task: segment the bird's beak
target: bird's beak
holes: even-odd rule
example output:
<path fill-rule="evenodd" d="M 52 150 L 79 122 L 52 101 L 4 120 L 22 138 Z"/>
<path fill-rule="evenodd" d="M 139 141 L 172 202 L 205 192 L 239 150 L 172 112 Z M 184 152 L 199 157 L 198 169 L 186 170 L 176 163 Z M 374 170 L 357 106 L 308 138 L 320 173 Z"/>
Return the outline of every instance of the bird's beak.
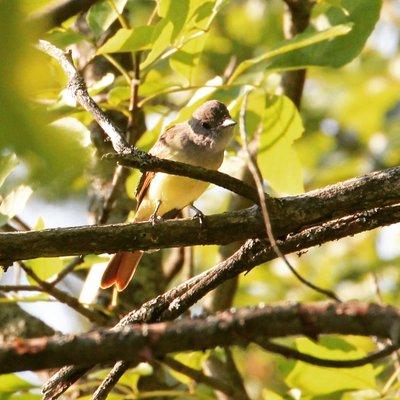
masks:
<path fill-rule="evenodd" d="M 238 123 L 231 118 L 228 118 L 224 120 L 221 125 L 224 129 L 225 128 L 233 126 L 237 124 Z"/>

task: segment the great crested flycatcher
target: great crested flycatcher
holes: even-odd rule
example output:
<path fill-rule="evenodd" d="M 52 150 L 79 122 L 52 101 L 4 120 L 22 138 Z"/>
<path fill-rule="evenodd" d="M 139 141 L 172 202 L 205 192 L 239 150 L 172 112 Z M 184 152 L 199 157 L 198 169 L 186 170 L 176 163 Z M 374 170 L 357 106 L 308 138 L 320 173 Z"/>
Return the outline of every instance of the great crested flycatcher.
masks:
<path fill-rule="evenodd" d="M 215 170 L 219 169 L 224 157 L 224 151 L 232 136 L 233 127 L 236 123 L 231 117 L 228 110 L 224 104 L 212 99 L 196 109 L 189 121 L 175 125 L 164 131 L 149 153 L 160 158 L 167 159 Z M 134 222 L 145 221 L 158 216 L 163 216 L 174 210 L 178 211 L 194 202 L 208 187 L 209 183 L 184 177 L 157 172 L 145 172 L 142 176 L 136 192 L 137 208 Z M 115 284 L 118 291 L 124 290 L 129 283 L 141 259 L 143 252 L 139 250 L 132 252 L 119 252 L 112 257 L 103 275 L 101 283 L 101 288 L 108 288 Z"/>

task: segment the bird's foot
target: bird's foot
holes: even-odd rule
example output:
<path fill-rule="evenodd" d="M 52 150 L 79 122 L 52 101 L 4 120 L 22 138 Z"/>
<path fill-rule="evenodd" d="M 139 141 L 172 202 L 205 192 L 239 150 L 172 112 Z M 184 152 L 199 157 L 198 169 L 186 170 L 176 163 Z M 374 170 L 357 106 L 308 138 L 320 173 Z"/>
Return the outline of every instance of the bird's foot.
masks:
<path fill-rule="evenodd" d="M 203 226 L 204 222 L 204 213 L 192 204 L 189 205 L 191 206 L 189 206 L 192 211 L 194 211 L 194 216 L 192 217 L 193 221 L 194 219 L 198 219 L 201 226 Z"/>
<path fill-rule="evenodd" d="M 156 207 L 153 213 L 150 217 L 149 220 L 154 227 L 157 223 L 162 222 L 163 218 L 157 215 L 159 209 L 161 205 L 161 201 L 160 199 L 157 203 Z"/>
<path fill-rule="evenodd" d="M 163 221 L 163 218 L 159 216 L 155 215 L 157 214 L 152 214 L 149 219 L 149 221 L 152 225 L 153 226 L 154 226 L 159 223 Z"/>

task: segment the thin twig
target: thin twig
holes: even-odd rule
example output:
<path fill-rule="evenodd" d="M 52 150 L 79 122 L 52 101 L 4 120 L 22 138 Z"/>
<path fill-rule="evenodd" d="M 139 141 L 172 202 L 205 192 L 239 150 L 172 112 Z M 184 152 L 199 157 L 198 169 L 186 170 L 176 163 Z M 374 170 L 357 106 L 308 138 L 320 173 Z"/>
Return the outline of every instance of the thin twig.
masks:
<path fill-rule="evenodd" d="M 129 25 L 125 18 L 123 14 L 120 13 L 117 7 L 114 2 L 114 0 L 108 0 L 108 4 L 109 3 L 111 7 L 117 15 L 117 17 L 122 27 L 126 29 L 129 29 Z"/>
<path fill-rule="evenodd" d="M 253 342 L 257 344 L 268 352 L 279 354 L 287 358 L 294 359 L 318 366 L 333 368 L 353 368 L 362 366 L 381 359 L 390 355 L 394 352 L 399 349 L 399 344 L 392 344 L 385 347 L 384 349 L 371 353 L 364 357 L 350 360 L 343 360 L 325 359 L 306 354 L 292 348 L 266 340 L 253 340 Z"/>
<path fill-rule="evenodd" d="M 131 78 L 129 75 L 129 74 L 121 64 L 112 56 L 109 54 L 105 53 L 101 55 L 120 72 L 123 77 L 124 77 L 128 84 L 130 84 L 131 80 Z"/>
<path fill-rule="evenodd" d="M 43 290 L 41 287 L 32 285 L 0 285 L 0 292 L 4 292 L 23 291 L 36 291 L 43 292 Z"/>
<path fill-rule="evenodd" d="M 206 375 L 199 370 L 190 367 L 182 363 L 171 357 L 167 356 L 159 360 L 155 360 L 155 361 L 172 369 L 188 377 L 197 383 L 202 383 L 214 389 L 224 393 L 230 396 L 234 399 L 235 398 L 234 394 L 235 394 L 234 388 L 227 383 L 219 379 L 214 378 Z"/>
<path fill-rule="evenodd" d="M 78 266 L 82 264 L 84 262 L 84 258 L 83 254 L 73 258 L 55 277 L 50 283 L 50 284 L 54 286 L 61 281 Z"/>
<path fill-rule="evenodd" d="M 242 376 L 241 375 L 233 358 L 233 355 L 231 350 L 228 346 L 224 348 L 226 359 L 226 367 L 233 384 L 235 388 L 237 388 L 240 392 L 241 396 L 240 397 L 245 400 L 250 400 L 250 398 L 247 393 Z"/>
<path fill-rule="evenodd" d="M 118 361 L 114 366 L 110 372 L 108 373 L 106 377 L 98 387 L 92 396 L 92 400 L 105 400 L 113 388 L 118 382 L 122 376 L 131 366 L 130 362 Z"/>
<path fill-rule="evenodd" d="M 62 303 L 66 304 L 77 312 L 89 319 L 92 322 L 101 325 L 106 325 L 109 319 L 104 315 L 98 312 L 91 310 L 87 308 L 74 297 L 71 296 L 67 293 L 53 286 L 53 284 L 43 280 L 34 272 L 32 268 L 28 267 L 25 263 L 19 261 L 18 264 L 25 272 L 30 278 L 34 280 L 41 289 L 43 291 L 49 294 Z"/>
<path fill-rule="evenodd" d="M 32 228 L 24 221 L 18 216 L 16 215 L 10 220 L 18 225 L 19 229 L 19 230 L 26 231 L 30 231 Z"/>
<path fill-rule="evenodd" d="M 296 277 L 301 282 L 311 289 L 336 301 L 340 302 L 340 300 L 336 294 L 329 290 L 321 288 L 310 282 L 300 275 L 288 260 L 286 256 L 281 251 L 277 245 L 272 229 L 271 221 L 267 206 L 266 197 L 264 191 L 259 169 L 254 159 L 251 154 L 248 146 L 246 124 L 245 122 L 247 105 L 248 91 L 244 97 L 240 112 L 239 122 L 240 134 L 241 136 L 243 149 L 247 156 L 247 160 L 250 172 L 253 176 L 258 192 L 262 214 L 268 239 L 277 256 L 282 259 L 289 269 Z"/>

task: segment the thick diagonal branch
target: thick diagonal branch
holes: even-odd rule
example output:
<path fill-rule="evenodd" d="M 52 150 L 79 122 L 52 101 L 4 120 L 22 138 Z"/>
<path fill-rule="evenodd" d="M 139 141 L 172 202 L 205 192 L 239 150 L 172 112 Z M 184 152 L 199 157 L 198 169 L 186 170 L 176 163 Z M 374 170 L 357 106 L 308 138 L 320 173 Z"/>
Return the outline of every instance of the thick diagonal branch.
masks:
<path fill-rule="evenodd" d="M 203 226 L 192 220 L 182 220 L 168 221 L 154 225 L 150 223 L 124 224 L 53 229 L 27 232 L 0 232 L 0 263 L 5 264 L 17 260 L 39 257 L 48 257 L 97 253 L 112 253 L 121 250 L 150 249 L 205 244 L 225 244 L 240 240 L 261 236 L 265 233 L 262 217 L 256 206 L 241 211 L 206 217 Z M 297 196 L 267 200 L 272 224 L 276 238 L 323 222 L 386 205 L 400 203 L 400 167 L 369 174 L 363 177 L 351 180 Z"/>
<path fill-rule="evenodd" d="M 139 360 L 149 354 L 158 357 L 174 352 L 202 350 L 218 346 L 245 345 L 254 338 L 273 338 L 300 335 L 338 334 L 372 336 L 393 339 L 397 344 L 398 338 L 392 338 L 394 332 L 399 332 L 400 320 L 400 310 L 390 306 L 384 306 L 354 302 L 335 304 L 326 302 L 305 305 L 297 304 L 285 304 L 247 308 L 232 312 L 227 311 L 202 319 L 187 319 L 170 323 L 159 323 L 147 325 L 132 325 L 116 330 L 101 330 L 80 335 L 59 336 L 15 341 L 0 348 L 0 373 L 4 373 L 58 367 L 62 365 L 87 365 L 91 363 L 105 363 L 121 360 Z"/>

